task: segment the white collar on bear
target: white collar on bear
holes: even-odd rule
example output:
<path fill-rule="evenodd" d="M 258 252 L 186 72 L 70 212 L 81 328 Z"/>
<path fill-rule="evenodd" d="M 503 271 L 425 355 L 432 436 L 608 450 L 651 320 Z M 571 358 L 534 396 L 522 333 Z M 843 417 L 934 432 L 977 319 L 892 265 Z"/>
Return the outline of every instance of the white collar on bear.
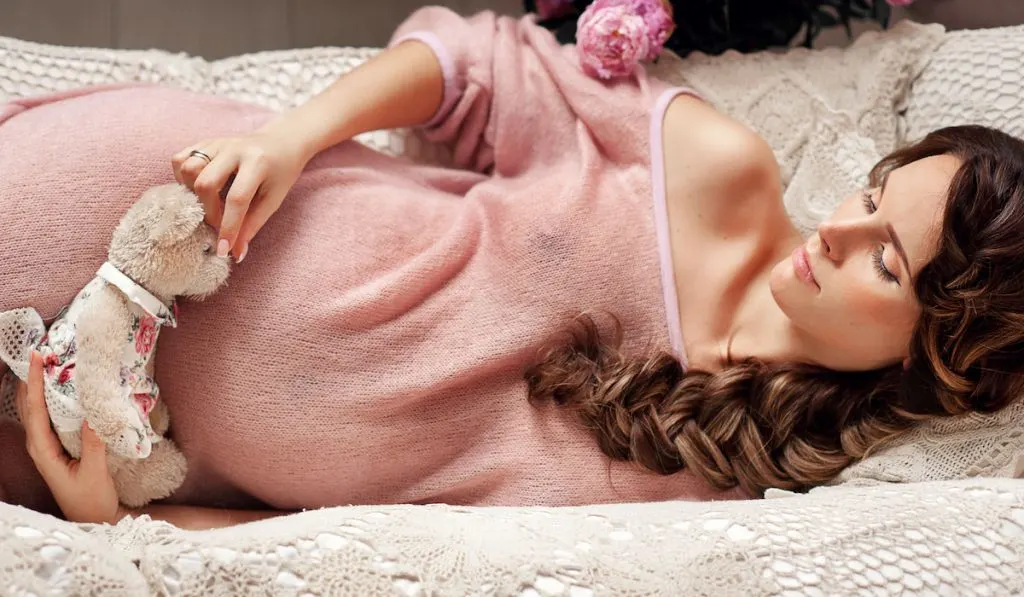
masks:
<path fill-rule="evenodd" d="M 162 325 L 167 325 L 171 327 L 177 327 L 175 304 L 170 307 L 122 272 L 109 262 L 105 262 L 97 272 L 97 276 L 103 279 L 121 290 L 129 300 L 139 306 L 148 314 L 154 318 Z"/>

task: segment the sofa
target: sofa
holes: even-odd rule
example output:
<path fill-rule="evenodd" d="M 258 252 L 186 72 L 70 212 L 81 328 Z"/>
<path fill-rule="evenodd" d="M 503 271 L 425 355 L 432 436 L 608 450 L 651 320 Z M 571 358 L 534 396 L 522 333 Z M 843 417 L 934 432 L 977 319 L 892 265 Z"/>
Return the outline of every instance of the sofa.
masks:
<path fill-rule="evenodd" d="M 841 595 L 1024 595 L 1024 454 L 1024 404 L 1014 404 L 999 413 L 952 418 L 922 426 L 844 471 L 830 484 L 802 494 L 770 489 L 761 500 L 624 504 L 568 508 L 488 508 L 441 505 L 349 506 L 304 512 L 226 529 L 191 532 L 142 516 L 111 525 L 76 525 L 15 506 L 0 503 L 0 593 L 16 595 L 561 595 L 812 596 Z M 692 87 L 716 105 L 760 132 L 770 142 L 782 168 L 787 209 L 797 226 L 809 231 L 843 195 L 862 184 L 871 165 L 883 154 L 945 124 L 980 123 L 1024 137 L 1024 27 L 946 32 L 939 26 L 901 22 L 886 32 L 864 34 L 848 47 L 751 54 L 664 56 L 648 68 L 657 76 Z M 168 52 L 56 47 L 0 37 L 0 100 L 95 84 L 138 80 L 215 93 L 281 110 L 302 101 L 379 50 L 372 48 L 320 48 L 259 53 L 214 61 Z M 405 130 L 368 133 L 358 140 L 383 152 L 444 164 L 448 153 Z"/>

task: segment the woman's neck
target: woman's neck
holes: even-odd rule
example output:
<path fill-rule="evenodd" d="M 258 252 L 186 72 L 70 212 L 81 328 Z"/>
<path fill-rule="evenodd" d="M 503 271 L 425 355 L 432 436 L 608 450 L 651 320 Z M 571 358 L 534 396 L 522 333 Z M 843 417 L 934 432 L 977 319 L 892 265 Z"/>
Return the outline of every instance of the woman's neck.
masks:
<path fill-rule="evenodd" d="M 826 367 L 840 360 L 833 347 L 826 345 L 804 331 L 794 326 L 775 301 L 768 283 L 769 271 L 752 281 L 750 292 L 738 309 L 729 333 L 722 341 L 721 353 L 723 357 L 722 366 L 751 358 L 769 362 L 807 363 Z"/>

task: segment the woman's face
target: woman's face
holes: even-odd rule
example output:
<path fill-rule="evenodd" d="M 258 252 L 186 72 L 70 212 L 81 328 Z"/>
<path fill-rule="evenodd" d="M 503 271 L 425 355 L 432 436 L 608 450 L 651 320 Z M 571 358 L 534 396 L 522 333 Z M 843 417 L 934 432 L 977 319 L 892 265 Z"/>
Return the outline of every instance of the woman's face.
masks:
<path fill-rule="evenodd" d="M 848 370 L 867 370 L 895 364 L 906 358 L 912 332 L 921 311 L 913 289 L 913 282 L 918 272 L 935 256 L 949 183 L 961 163 L 953 156 L 941 155 L 923 159 L 892 171 L 878 187 L 857 192 L 843 201 L 829 219 L 820 224 L 816 232 L 787 259 L 776 265 L 771 274 L 770 285 L 774 299 L 795 327 L 818 343 L 830 347 L 842 362 L 829 364 L 834 368 Z"/>

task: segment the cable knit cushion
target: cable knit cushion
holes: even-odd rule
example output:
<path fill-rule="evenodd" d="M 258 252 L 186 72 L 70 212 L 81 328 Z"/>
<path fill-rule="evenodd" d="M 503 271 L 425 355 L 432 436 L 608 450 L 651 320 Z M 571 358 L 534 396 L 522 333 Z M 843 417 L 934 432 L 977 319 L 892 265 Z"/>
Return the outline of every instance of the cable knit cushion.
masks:
<path fill-rule="evenodd" d="M 980 124 L 999 128 L 1018 137 L 1024 137 L 1024 25 L 984 30 L 950 32 L 939 48 L 932 54 L 929 65 L 915 82 L 905 112 L 906 137 L 911 140 L 919 139 L 932 129 L 957 124 Z"/>
<path fill-rule="evenodd" d="M 1024 593 L 1024 480 L 983 479 L 870 486 L 881 481 L 930 481 L 971 476 L 1018 476 L 1024 451 L 1024 407 L 1016 405 L 991 417 L 972 416 L 924 426 L 896 445 L 845 471 L 842 486 L 821 488 L 804 497 L 772 491 L 777 498 L 754 502 L 641 504 L 568 509 L 477 509 L 412 506 L 337 508 L 209 533 L 187 533 L 142 517 L 110 528 L 74 525 L 0 503 L 0 592 L 43 594 L 313 594 L 676 595 L 988 594 Z M 1024 134 L 1020 105 L 1023 28 L 944 33 L 939 28 L 904 23 L 885 33 L 866 35 L 850 48 L 751 55 L 666 57 L 652 69 L 659 75 L 696 88 L 711 101 L 765 135 L 777 154 L 785 175 L 787 208 L 800 227 L 810 229 L 843 194 L 861 185 L 870 166 L 885 152 L 938 126 L 970 120 Z M 378 50 L 333 48 L 261 53 L 214 62 L 168 53 L 59 48 L 0 38 L 0 99 L 102 83 L 148 81 L 213 92 L 278 109 L 299 103 Z M 445 163 L 447 153 L 402 130 L 364 135 L 360 140 L 385 152 Z"/>

